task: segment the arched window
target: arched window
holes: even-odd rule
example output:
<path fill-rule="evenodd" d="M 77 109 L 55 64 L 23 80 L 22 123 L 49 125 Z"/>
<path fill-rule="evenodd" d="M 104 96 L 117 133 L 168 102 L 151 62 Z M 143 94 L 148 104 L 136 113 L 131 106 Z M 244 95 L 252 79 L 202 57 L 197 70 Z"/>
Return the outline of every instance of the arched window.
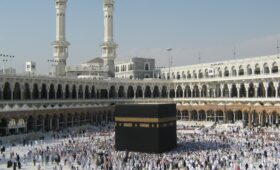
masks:
<path fill-rule="evenodd" d="M 276 62 L 272 64 L 272 71 L 271 69 L 272 73 L 278 73 L 278 66 Z"/>
<path fill-rule="evenodd" d="M 256 64 L 255 67 L 254 74 L 259 75 L 260 73 L 260 68 L 258 64 Z"/>
<path fill-rule="evenodd" d="M 267 63 L 265 63 L 263 67 L 264 71 L 264 74 L 269 74 L 270 72 L 270 70 Z"/>
<path fill-rule="evenodd" d="M 146 71 L 149 70 L 149 64 L 147 62 L 145 65 L 145 69 Z"/>
<path fill-rule="evenodd" d="M 252 75 L 252 69 L 250 65 L 248 65 L 247 68 L 247 75 Z"/>
<path fill-rule="evenodd" d="M 229 76 L 229 71 L 227 67 L 224 69 L 224 76 L 227 77 Z"/>

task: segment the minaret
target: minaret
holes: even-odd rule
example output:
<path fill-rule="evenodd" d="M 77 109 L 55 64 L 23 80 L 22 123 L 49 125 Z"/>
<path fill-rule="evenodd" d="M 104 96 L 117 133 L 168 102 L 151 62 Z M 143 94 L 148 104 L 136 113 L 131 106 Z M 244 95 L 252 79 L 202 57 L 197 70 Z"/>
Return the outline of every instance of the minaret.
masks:
<path fill-rule="evenodd" d="M 65 76 L 66 59 L 68 58 L 68 47 L 70 44 L 70 43 L 66 41 L 65 32 L 65 15 L 67 3 L 68 0 L 55 0 L 56 14 L 56 39 L 52 44 L 54 48 L 53 56 L 54 56 L 55 71 L 55 75 L 58 76 Z"/>
<path fill-rule="evenodd" d="M 113 37 L 113 18 L 114 4 L 114 0 L 103 0 L 104 21 L 104 43 L 101 45 L 102 49 L 102 57 L 104 61 L 104 65 L 108 70 L 108 76 L 110 77 L 114 77 L 115 74 L 114 61 L 116 57 L 116 52 L 117 44 L 114 42 Z"/>

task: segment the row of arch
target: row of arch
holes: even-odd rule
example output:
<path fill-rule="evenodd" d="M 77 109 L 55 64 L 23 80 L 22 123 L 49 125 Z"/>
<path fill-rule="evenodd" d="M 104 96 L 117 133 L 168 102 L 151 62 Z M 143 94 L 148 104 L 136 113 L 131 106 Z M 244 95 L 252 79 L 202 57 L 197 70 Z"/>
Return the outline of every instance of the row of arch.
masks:
<path fill-rule="evenodd" d="M 58 99 L 56 100 L 79 99 L 99 99 L 136 98 L 186 98 L 209 97 L 276 97 L 280 96 L 280 83 L 270 82 L 266 84 L 262 82 L 258 83 L 251 83 L 247 84 L 243 83 L 239 84 L 226 84 L 213 86 L 201 85 L 203 86 L 195 85 L 191 86 L 189 85 L 183 86 L 179 85 L 174 88 L 169 88 L 166 86 L 127 86 L 129 87 L 121 86 L 117 87 L 111 85 L 109 89 L 100 89 L 96 90 L 94 86 L 74 86 L 66 85 L 64 89 L 60 84 L 55 87 L 52 83 L 48 88 L 46 84 L 42 84 L 39 88 L 38 84 L 33 84 L 32 88 L 30 88 L 29 84 L 25 83 L 22 89 L 19 83 L 15 83 L 13 88 L 9 82 L 5 82 L 3 90 L 0 89 L 0 99 L 5 100 L 37 100 L 35 99 L 51 100 Z"/>
<path fill-rule="evenodd" d="M 225 111 L 221 110 L 197 110 L 193 109 L 195 110 L 178 110 L 177 113 L 177 118 L 178 120 L 189 121 L 208 121 L 217 122 L 230 123 L 234 123 L 238 121 L 242 122 L 246 126 L 268 126 L 279 125 L 280 115 L 276 112 L 268 113 L 264 111 L 263 112 L 259 112 L 253 111 L 251 112 L 239 110 L 233 111 L 235 110 L 229 110 Z"/>
<path fill-rule="evenodd" d="M 169 72 L 164 72 L 158 75 L 157 74 L 158 78 L 165 79 L 195 79 L 200 78 L 198 79 L 213 77 L 219 77 L 242 76 L 246 75 L 248 76 L 252 75 L 269 74 L 273 73 L 274 74 L 279 72 L 279 67 L 277 63 L 273 62 L 270 66 L 267 62 L 261 65 L 259 64 L 255 64 L 253 68 L 250 64 L 246 66 L 241 65 L 237 67 L 236 66 L 220 68 L 210 68 L 188 71 L 181 71 L 173 72 L 169 74 Z"/>
<path fill-rule="evenodd" d="M 218 84 L 214 87 L 210 88 L 203 84 L 200 88 L 197 84 L 191 88 L 190 86 L 186 86 L 184 90 L 183 90 L 181 86 L 177 87 L 177 97 L 179 98 L 184 96 L 187 97 L 195 97 L 193 98 L 200 97 L 238 97 L 242 98 L 249 97 L 247 98 L 260 97 L 278 97 L 280 94 L 280 85 L 279 83 L 276 87 L 275 83 L 271 82 L 270 82 L 266 85 L 262 82 L 256 84 L 252 83 L 247 84 L 243 83 L 239 84 L 235 84 L 235 83 L 230 85 L 226 84 L 222 85 Z"/>
<path fill-rule="evenodd" d="M 98 112 L 94 113 L 88 112 L 83 112 L 79 113 L 68 113 L 52 114 L 48 114 L 30 115 L 24 118 L 8 118 L 4 117 L 0 119 L 0 136 L 13 135 L 13 134 L 26 133 L 42 131 L 45 132 L 51 131 L 55 131 L 69 127 L 76 127 L 91 124 L 99 124 L 103 122 L 105 123 L 112 122 L 114 118 L 113 117 L 113 112 Z"/>

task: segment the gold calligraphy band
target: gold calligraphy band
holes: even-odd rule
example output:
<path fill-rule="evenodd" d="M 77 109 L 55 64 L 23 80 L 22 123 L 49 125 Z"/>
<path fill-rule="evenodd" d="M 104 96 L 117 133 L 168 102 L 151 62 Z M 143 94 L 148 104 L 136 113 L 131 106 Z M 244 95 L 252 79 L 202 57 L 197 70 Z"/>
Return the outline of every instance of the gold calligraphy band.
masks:
<path fill-rule="evenodd" d="M 136 117 L 138 118 L 134 117 L 136 118 L 128 117 L 115 117 L 115 121 L 118 122 L 125 122 L 138 123 L 142 122 L 140 123 L 163 123 L 167 122 L 176 121 L 176 117 L 172 117 L 156 118 L 144 118 Z"/>

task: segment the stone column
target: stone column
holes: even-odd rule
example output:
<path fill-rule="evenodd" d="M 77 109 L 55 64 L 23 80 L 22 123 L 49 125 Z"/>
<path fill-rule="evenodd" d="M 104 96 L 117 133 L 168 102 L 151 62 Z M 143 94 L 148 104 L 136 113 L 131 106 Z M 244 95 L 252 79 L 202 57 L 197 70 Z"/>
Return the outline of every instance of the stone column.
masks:
<path fill-rule="evenodd" d="M 265 123 L 268 124 L 268 115 L 265 115 Z"/>
<path fill-rule="evenodd" d="M 3 100 L 4 96 L 3 98 L 4 94 L 4 93 L 1 83 L 0 86 L 0 92 L 1 90 L 0 96 L 0 100 Z"/>
<path fill-rule="evenodd" d="M 46 131 L 45 130 L 45 119 L 43 117 L 42 124 L 42 132 Z"/>
<path fill-rule="evenodd" d="M 36 117 L 35 116 L 34 121 L 33 127 L 32 127 L 35 132 L 37 131 L 37 124 L 38 118 Z"/>
<path fill-rule="evenodd" d="M 50 130 L 52 130 L 52 118 L 50 118 L 48 123 L 49 123 Z"/>
<path fill-rule="evenodd" d="M 270 113 L 269 118 L 269 125 L 272 126 L 272 115 Z"/>
<path fill-rule="evenodd" d="M 223 114 L 223 122 L 226 123 L 228 122 L 228 119 L 226 111 L 224 111 Z"/>
<path fill-rule="evenodd" d="M 248 114 L 248 125 L 250 129 L 252 126 L 252 113 L 250 111 Z"/>
<path fill-rule="evenodd" d="M 30 100 L 33 100 L 33 86 L 30 86 Z"/>
<path fill-rule="evenodd" d="M 202 89 L 200 86 L 198 89 L 198 94 L 199 92 L 198 97 L 202 97 L 201 93 Z"/>
<path fill-rule="evenodd" d="M 168 100 L 170 97 L 170 90 L 168 90 L 167 92 Z"/>
<path fill-rule="evenodd" d="M 259 125 L 262 126 L 263 126 L 262 119 L 261 118 L 261 114 L 258 115 L 259 119 Z"/>
<path fill-rule="evenodd" d="M 47 93 L 47 100 L 49 100 L 49 89 L 50 89 L 47 85 L 46 89 Z"/>
<path fill-rule="evenodd" d="M 20 100 L 27 100 L 24 96 L 24 91 L 25 93 L 24 89 L 26 88 L 21 88 L 20 96 Z M 29 99 L 28 98 L 28 100 L 29 100 Z"/>
<path fill-rule="evenodd" d="M 273 83 L 275 90 L 275 98 L 276 98 L 280 97 L 278 95 L 278 82 L 273 82 Z"/>
<path fill-rule="evenodd" d="M 268 89 L 268 84 L 264 83 L 264 87 L 265 91 L 264 89 L 265 97 L 266 98 L 268 98 L 267 87 Z"/>
<path fill-rule="evenodd" d="M 59 122 L 59 115 L 57 119 L 56 118 L 57 126 L 57 130 L 59 130 L 59 125 L 60 127 Z"/>
<path fill-rule="evenodd" d="M 8 127 L 6 127 L 6 135 L 10 135 L 10 132 Z"/>
<path fill-rule="evenodd" d="M 15 99 L 14 98 L 14 92 L 12 91 L 14 91 L 12 87 L 11 88 L 11 100 Z"/>
<path fill-rule="evenodd" d="M 71 127 L 74 127 L 74 114 L 71 119 L 71 123 L 72 123 Z"/>
<path fill-rule="evenodd" d="M 237 87 L 237 98 L 240 98 L 240 87 Z"/>

